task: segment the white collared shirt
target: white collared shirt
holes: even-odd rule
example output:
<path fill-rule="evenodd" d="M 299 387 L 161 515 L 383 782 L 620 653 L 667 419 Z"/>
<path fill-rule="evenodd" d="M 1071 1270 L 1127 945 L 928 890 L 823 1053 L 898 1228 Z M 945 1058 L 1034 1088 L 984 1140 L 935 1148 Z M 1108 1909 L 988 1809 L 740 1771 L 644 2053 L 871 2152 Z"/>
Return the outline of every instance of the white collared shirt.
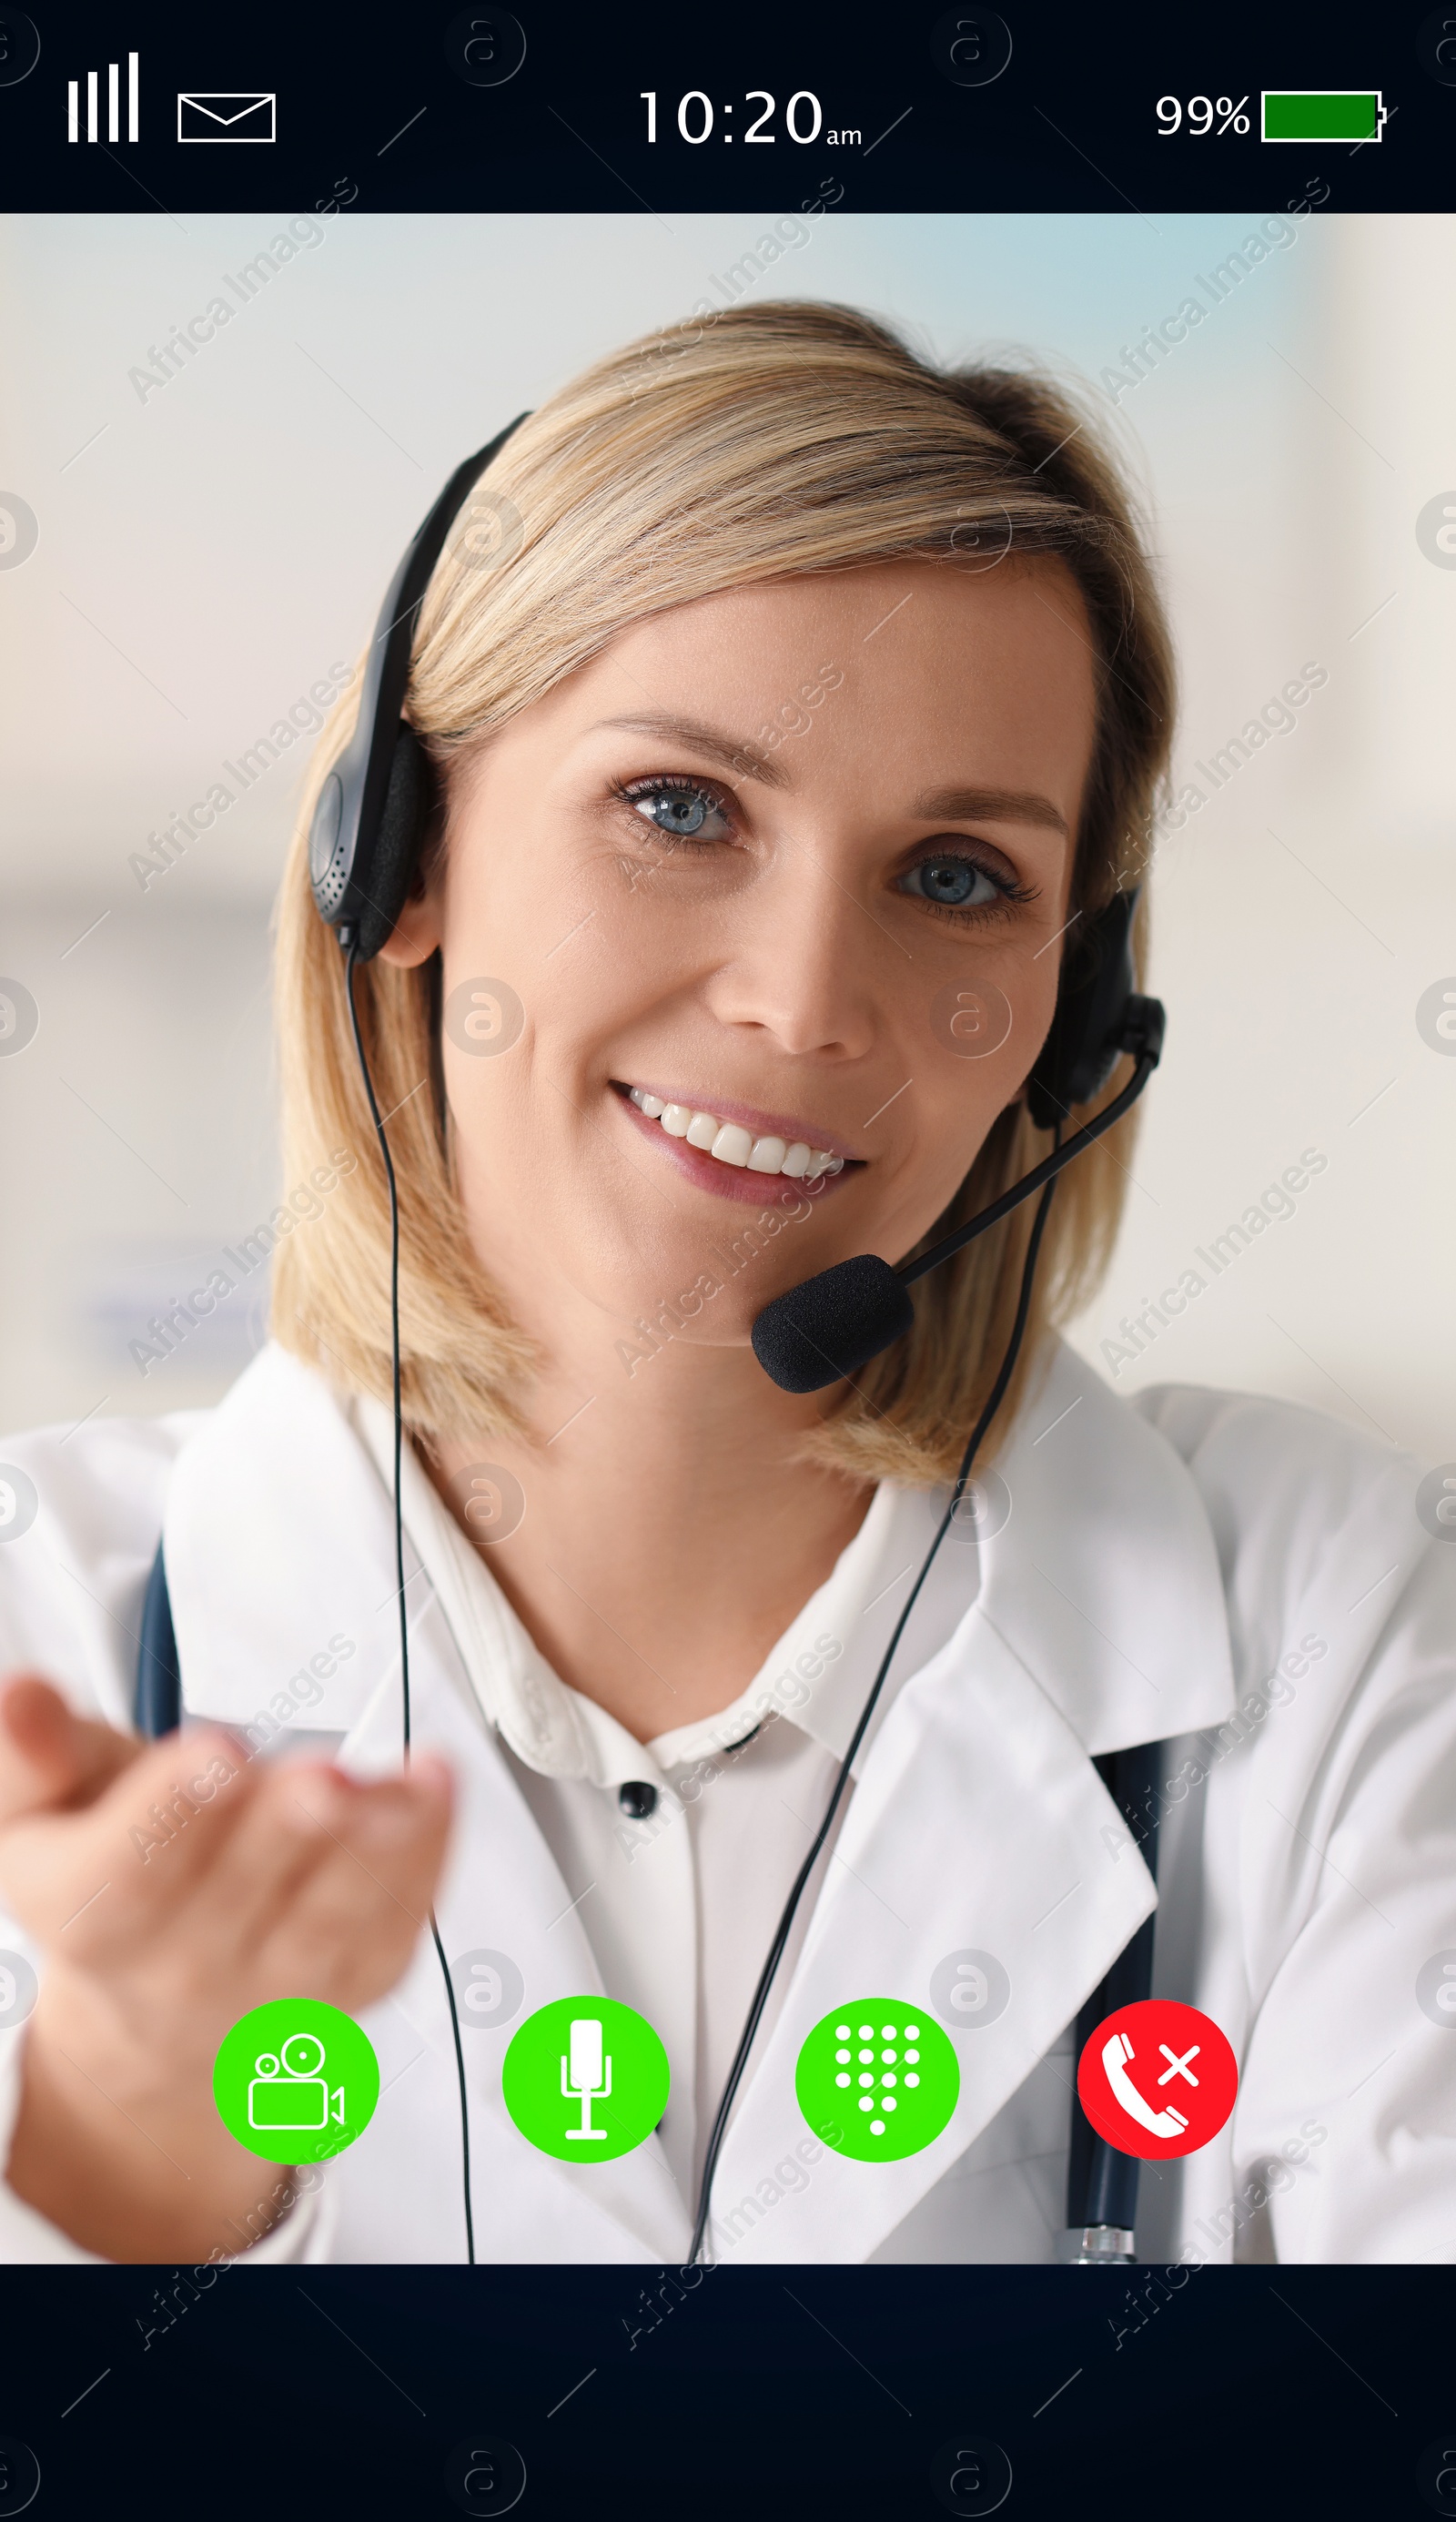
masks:
<path fill-rule="evenodd" d="M 880 1484 L 858 1532 L 741 1693 L 719 1713 L 639 1743 L 615 1717 L 556 1674 L 407 1447 L 400 1475 L 405 1533 L 439 1601 L 477 1702 L 504 1744 L 519 1783 L 577 1907 L 607 1993 L 646 2016 L 669 2049 L 673 2085 L 662 2136 L 681 2190 L 694 2195 L 715 2112 L 785 1901 L 823 1814 L 861 1711 L 950 1496 Z M 866 1748 L 904 1680 L 948 1643 L 976 1596 L 979 1575 L 974 1516 L 986 1493 L 972 1487 L 937 1553 L 887 1675 Z M 789 1977 L 852 1794 L 851 1784 L 804 1894 L 747 2069 L 750 2079 Z M 352 1414 L 390 1496 L 393 1482 L 393 1420 L 378 1403 L 360 1399 Z M 656 1809 L 642 1821 L 624 1813 L 618 1791 L 631 1781 L 654 1790 Z"/>

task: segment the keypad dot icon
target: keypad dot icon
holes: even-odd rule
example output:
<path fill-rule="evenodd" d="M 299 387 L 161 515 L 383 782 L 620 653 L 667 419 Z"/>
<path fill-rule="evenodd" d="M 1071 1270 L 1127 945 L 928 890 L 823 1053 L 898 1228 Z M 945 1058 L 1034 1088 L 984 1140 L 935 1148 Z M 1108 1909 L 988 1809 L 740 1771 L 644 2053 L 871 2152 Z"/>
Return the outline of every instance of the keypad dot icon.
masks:
<path fill-rule="evenodd" d="M 960 2071 L 954 2043 L 937 2026 L 891 2000 L 876 1997 L 823 2018 L 803 2041 L 796 2072 L 796 2095 L 812 2130 L 837 2151 L 862 2162 L 899 2160 L 923 2149 L 945 2129 L 959 2098 Z"/>

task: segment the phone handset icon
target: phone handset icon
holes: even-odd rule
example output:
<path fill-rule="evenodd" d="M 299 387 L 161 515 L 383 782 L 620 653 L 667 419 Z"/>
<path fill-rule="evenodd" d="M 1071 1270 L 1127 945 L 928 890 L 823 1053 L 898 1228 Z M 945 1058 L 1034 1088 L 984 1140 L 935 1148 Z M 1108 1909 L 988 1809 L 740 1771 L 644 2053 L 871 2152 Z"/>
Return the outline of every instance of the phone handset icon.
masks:
<path fill-rule="evenodd" d="M 1149 2132 L 1162 2138 L 1170 2138 L 1183 2132 L 1189 2125 L 1188 2120 L 1173 2106 L 1159 2112 L 1147 2100 L 1128 2076 L 1126 2064 L 1135 2055 L 1132 2043 L 1124 2032 L 1114 2032 L 1104 2043 L 1102 2052 L 1102 2062 L 1114 2097 L 1131 2118 Z"/>

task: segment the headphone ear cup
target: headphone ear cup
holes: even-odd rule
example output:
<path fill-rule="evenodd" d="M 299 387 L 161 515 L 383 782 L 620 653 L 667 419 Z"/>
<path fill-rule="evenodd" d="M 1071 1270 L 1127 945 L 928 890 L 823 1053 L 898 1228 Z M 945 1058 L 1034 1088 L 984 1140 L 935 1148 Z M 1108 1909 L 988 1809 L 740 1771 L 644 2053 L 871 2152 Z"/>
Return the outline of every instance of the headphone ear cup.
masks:
<path fill-rule="evenodd" d="M 360 882 L 366 893 L 358 923 L 358 958 L 365 961 L 376 956 L 393 931 L 415 880 L 433 795 L 433 777 L 428 758 L 409 723 L 400 720 L 391 766 L 389 781 L 370 865 Z"/>
<path fill-rule="evenodd" d="M 1027 1104 L 1035 1126 L 1046 1131 L 1068 1118 L 1072 1107 L 1091 1101 L 1111 1072 L 1135 981 L 1131 938 L 1139 891 L 1133 889 L 1116 896 L 1086 924 L 1086 936 L 1065 966 L 1052 1025 L 1027 1084 Z"/>

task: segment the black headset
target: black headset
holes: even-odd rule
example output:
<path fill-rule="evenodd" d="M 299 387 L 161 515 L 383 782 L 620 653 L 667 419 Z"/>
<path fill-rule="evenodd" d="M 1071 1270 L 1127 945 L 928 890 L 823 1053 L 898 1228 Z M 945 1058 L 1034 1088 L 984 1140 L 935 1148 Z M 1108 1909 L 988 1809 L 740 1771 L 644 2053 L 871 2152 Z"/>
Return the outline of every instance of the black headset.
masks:
<path fill-rule="evenodd" d="M 522 413 L 489 444 L 457 467 L 416 533 L 391 583 L 368 654 L 353 735 L 320 790 L 309 829 L 309 869 L 315 907 L 360 962 L 372 959 L 392 933 L 414 882 L 431 805 L 429 765 L 417 738 L 401 713 L 419 609 L 450 528 L 479 478 L 527 415 Z"/>
<path fill-rule="evenodd" d="M 765 1965 L 714 2123 L 701 2178 L 690 2260 L 697 2261 L 707 2232 L 714 2172 L 742 2075 L 806 1886 L 827 1837 L 902 1635 L 946 1532 L 963 1502 L 980 1443 L 1009 1386 L 1027 1322 L 1036 1264 L 1057 1176 L 1083 1149 L 1119 1120 L 1141 1094 L 1161 1054 L 1165 1014 L 1160 1002 L 1136 994 L 1131 938 L 1138 892 L 1130 889 L 1079 921 L 1063 961 L 1054 1019 L 1024 1090 L 1032 1120 L 1053 1135 L 1053 1152 L 976 1216 L 897 1270 L 873 1254 L 851 1257 L 791 1289 L 761 1311 L 751 1333 L 759 1363 L 783 1389 L 807 1393 L 853 1374 L 911 1328 L 916 1317 L 906 1288 L 1038 1191 L 1042 1192 L 1023 1261 L 1014 1325 L 1001 1367 L 966 1447 L 951 1499 L 881 1660 L 815 1839 L 795 1881 Z M 410 1742 L 410 1698 L 399 1477 L 401 1446 L 399 1295 L 399 1207 L 393 1164 L 364 1048 L 353 991 L 354 964 L 371 959 L 391 935 L 415 882 L 434 799 L 428 759 L 401 713 L 419 610 L 448 532 L 478 481 L 526 413 L 453 473 L 405 552 L 389 589 L 368 657 L 353 735 L 321 788 L 310 825 L 309 870 L 315 904 L 347 954 L 346 988 L 358 1061 L 383 1160 L 391 1205 L 395 1518 L 405 1754 Z M 1138 2164 L 1095 2138 L 1074 2100 L 1068 2218 L 1084 2232 L 1083 2258 L 1131 2259 Z M 475 2264 L 466 2079 L 453 1984 L 432 1909 L 430 1922 L 449 2002 L 460 2103 L 467 2256 Z M 1122 1958 L 1117 2004 L 1148 1993 L 1151 1963 L 1151 1920 Z M 1093 1120 L 1062 1142 L 1062 1123 L 1101 1091 L 1124 1052 L 1136 1062 L 1130 1082 Z M 1146 1762 L 1147 1746 L 1117 1759 Z M 1110 1771 L 1104 1781 L 1123 1800 Z"/>

